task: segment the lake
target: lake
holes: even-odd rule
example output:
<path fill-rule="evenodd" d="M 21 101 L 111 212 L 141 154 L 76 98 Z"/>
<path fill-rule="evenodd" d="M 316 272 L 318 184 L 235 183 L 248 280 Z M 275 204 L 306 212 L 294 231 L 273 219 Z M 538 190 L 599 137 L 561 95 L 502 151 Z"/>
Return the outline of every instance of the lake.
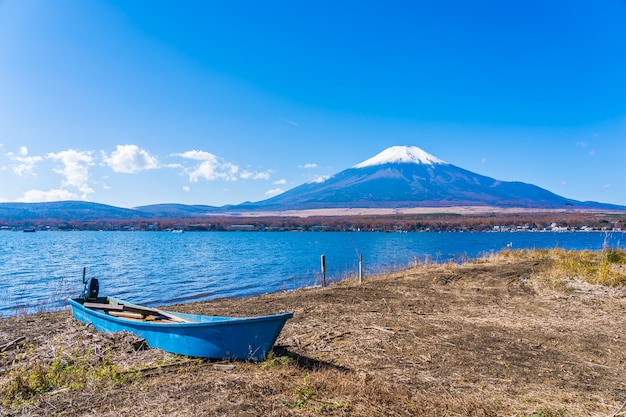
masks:
<path fill-rule="evenodd" d="M 509 247 L 513 249 L 552 248 L 601 250 L 603 245 L 624 249 L 626 244 L 626 234 L 622 232 L 546 232 L 406 233 L 346 232 L 193 232 L 181 233 L 159 232 L 27 232 L 0 232 L 0 317 L 66 308 L 66 299 L 82 294 L 82 268 L 87 267 L 87 276 L 99 278 L 101 295 L 115 296 L 132 302 L 154 306 L 226 297 L 240 297 L 316 285 L 322 282 L 321 255 L 325 256 L 327 281 L 331 282 L 350 276 L 358 276 L 359 254 L 363 256 L 364 276 L 405 268 L 415 263 L 461 261 Z"/>

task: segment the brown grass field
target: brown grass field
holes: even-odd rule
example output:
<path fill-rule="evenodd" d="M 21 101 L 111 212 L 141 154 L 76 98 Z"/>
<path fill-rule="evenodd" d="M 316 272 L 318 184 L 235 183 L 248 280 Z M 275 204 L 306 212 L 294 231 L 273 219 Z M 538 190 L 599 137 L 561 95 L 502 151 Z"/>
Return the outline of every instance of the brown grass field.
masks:
<path fill-rule="evenodd" d="M 296 313 L 283 330 L 271 355 L 263 362 L 218 362 L 182 357 L 147 348 L 143 342 L 130 334 L 103 335 L 71 318 L 68 311 L 2 319 L 0 329 L 0 415 L 93 416 L 479 416 L 551 417 L 556 416 L 593 416 L 614 417 L 626 415 L 626 253 L 618 250 L 597 252 L 547 251 L 508 251 L 462 264 L 421 265 L 380 276 L 366 276 L 363 285 L 351 278 L 325 288 L 312 288 L 242 299 L 229 299 L 167 307 L 175 311 L 223 315 L 257 315 L 287 310 Z"/>
<path fill-rule="evenodd" d="M 449 214 L 472 215 L 507 214 L 511 215 L 531 214 L 540 214 L 577 213 L 591 215 L 595 213 L 610 214 L 624 214 L 623 210 L 616 210 L 613 212 L 605 210 L 594 211 L 587 209 L 578 210 L 565 208 L 561 209 L 546 209 L 513 207 L 507 208 L 488 206 L 455 206 L 447 207 L 418 207 L 396 208 L 342 208 L 291 210 L 279 211 L 233 212 L 229 214 L 233 216 L 251 217 L 309 217 L 332 216 L 378 216 L 401 215 L 428 214 Z"/>

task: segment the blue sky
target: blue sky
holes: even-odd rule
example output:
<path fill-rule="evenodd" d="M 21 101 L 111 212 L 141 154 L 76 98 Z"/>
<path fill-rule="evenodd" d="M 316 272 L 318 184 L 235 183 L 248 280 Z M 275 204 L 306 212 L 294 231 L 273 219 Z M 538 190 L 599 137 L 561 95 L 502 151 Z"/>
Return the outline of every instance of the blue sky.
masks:
<path fill-rule="evenodd" d="M 451 164 L 501 180 L 532 183 L 568 198 L 626 205 L 626 1 L 453 1 L 208 1 L 0 0 L 0 201 L 50 201 L 79 199 L 125 207 L 164 203 L 220 205 L 262 200 L 301 184 L 342 171 L 394 145 L 415 145 Z"/>

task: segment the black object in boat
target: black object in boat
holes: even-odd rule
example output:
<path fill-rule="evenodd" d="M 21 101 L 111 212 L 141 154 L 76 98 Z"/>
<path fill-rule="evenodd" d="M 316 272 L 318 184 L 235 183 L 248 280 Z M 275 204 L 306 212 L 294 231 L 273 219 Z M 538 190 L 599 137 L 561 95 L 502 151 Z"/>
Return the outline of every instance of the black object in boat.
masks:
<path fill-rule="evenodd" d="M 89 279 L 86 279 L 86 266 L 83 270 L 83 285 L 84 283 L 83 298 L 86 300 L 90 300 L 98 298 L 99 288 L 99 283 L 97 278 L 93 277 Z"/>

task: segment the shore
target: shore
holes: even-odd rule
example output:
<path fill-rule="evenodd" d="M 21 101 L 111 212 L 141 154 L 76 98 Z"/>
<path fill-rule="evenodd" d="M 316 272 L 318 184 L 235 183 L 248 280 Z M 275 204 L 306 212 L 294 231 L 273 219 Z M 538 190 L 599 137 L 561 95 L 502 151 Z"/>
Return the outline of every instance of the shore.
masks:
<path fill-rule="evenodd" d="M 326 288 L 312 288 L 242 299 L 226 299 L 167 307 L 171 310 L 198 314 L 239 315 L 269 314 L 284 310 L 296 313 L 282 332 L 270 357 L 259 363 L 205 361 L 181 357 L 145 347 L 141 340 L 129 334 L 101 335 L 73 319 L 68 311 L 0 319 L 0 345 L 5 346 L 0 361 L 0 415 L 108 416 L 117 415 L 185 416 L 190 415 L 243 416 L 269 415 L 402 416 L 616 416 L 626 412 L 626 289 L 623 284 L 612 287 L 584 282 L 573 276 L 554 276 L 553 260 L 544 253 L 514 251 L 463 264 L 423 265 L 385 275 L 367 277 L 362 285 L 350 278 Z"/>

